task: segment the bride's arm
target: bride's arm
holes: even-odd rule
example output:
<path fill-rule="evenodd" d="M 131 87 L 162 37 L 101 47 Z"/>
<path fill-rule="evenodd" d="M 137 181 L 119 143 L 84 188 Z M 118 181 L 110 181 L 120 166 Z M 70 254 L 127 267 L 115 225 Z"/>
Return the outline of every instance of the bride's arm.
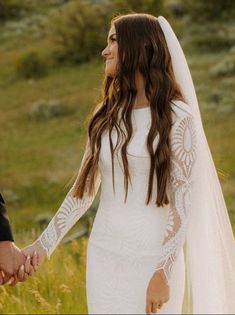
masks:
<path fill-rule="evenodd" d="M 84 162 L 87 157 L 89 148 L 89 145 L 87 141 L 85 152 L 82 159 L 81 164 L 78 175 L 73 185 L 67 194 L 64 200 L 56 213 L 46 228 L 39 237 L 32 245 L 28 247 L 23 250 L 24 254 L 32 256 L 33 252 L 36 251 L 38 255 L 38 264 L 40 265 L 46 256 L 49 258 L 60 242 L 65 235 L 90 207 L 99 189 L 101 181 L 101 174 L 98 168 L 96 179 L 95 177 L 94 190 L 91 196 L 85 191 L 82 199 L 73 197 L 72 192 L 75 185 Z"/>
<path fill-rule="evenodd" d="M 157 267 L 155 272 L 162 271 L 168 286 L 170 281 L 172 267 L 178 256 L 185 242 L 190 213 L 191 189 L 195 174 L 194 166 L 196 159 L 196 137 L 193 117 L 188 108 L 186 113 L 183 109 L 178 109 L 177 112 L 178 112 L 176 121 L 172 128 L 171 140 L 172 156 L 171 161 L 170 184 L 170 206 L 166 229 Z"/>

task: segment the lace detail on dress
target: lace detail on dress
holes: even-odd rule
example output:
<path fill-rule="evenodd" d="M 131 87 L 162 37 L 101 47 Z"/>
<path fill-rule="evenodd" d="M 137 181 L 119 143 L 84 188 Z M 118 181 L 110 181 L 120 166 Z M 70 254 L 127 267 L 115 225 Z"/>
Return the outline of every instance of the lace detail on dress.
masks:
<path fill-rule="evenodd" d="M 170 181 L 170 206 L 166 229 L 157 267 L 156 271 L 162 269 L 164 272 L 168 286 L 170 278 L 172 266 L 177 258 L 180 251 L 184 244 L 190 212 L 190 201 L 191 187 L 193 180 L 193 166 L 196 160 L 196 142 L 195 129 L 192 116 L 188 114 L 187 116 L 182 119 L 172 127 L 172 155 Z"/>
<path fill-rule="evenodd" d="M 76 183 L 77 179 L 68 193 L 65 198 L 57 212 L 52 219 L 47 227 L 43 232 L 39 238 L 40 243 L 47 253 L 48 258 L 55 249 L 61 240 L 65 235 L 90 207 L 98 191 L 101 181 L 101 175 L 99 169 L 95 181 L 94 190 L 94 194 L 90 197 L 86 191 L 85 191 L 82 199 L 74 198 L 71 193 Z M 82 166 L 88 153 L 88 142 L 83 156 L 79 172 L 80 172 Z"/>

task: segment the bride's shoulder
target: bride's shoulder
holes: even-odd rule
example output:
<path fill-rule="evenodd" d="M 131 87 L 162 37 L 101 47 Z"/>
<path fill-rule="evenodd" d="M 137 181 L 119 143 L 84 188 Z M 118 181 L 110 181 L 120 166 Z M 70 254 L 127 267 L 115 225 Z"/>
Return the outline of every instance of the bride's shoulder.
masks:
<path fill-rule="evenodd" d="M 176 120 L 182 119 L 188 116 L 191 116 L 192 114 L 192 107 L 187 103 L 181 100 L 172 100 L 171 103 L 171 107 Z"/>

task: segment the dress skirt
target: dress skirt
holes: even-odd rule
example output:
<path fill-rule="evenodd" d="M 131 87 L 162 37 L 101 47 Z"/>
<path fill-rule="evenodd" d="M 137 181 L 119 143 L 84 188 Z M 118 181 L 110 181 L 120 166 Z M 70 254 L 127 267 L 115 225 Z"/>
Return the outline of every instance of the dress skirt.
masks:
<path fill-rule="evenodd" d="M 130 256 L 117 254 L 113 251 L 105 249 L 98 245 L 89 242 L 87 254 L 87 272 L 86 276 L 87 286 L 87 301 L 89 314 L 146 314 L 146 293 L 149 282 L 156 266 L 156 262 L 157 256 Z M 172 274 L 170 288 L 170 298 L 167 303 L 163 304 L 162 308 L 158 310 L 157 314 L 181 314 L 183 301 L 185 280 L 185 275 L 184 254 L 182 250 L 175 263 L 172 269 Z"/>
<path fill-rule="evenodd" d="M 125 204 L 119 200 L 104 198 L 104 194 L 101 194 L 101 199 L 93 225 L 88 243 L 87 252 L 86 278 L 87 300 L 88 310 L 89 314 L 146 314 L 146 294 L 148 285 L 151 278 L 156 269 L 160 250 L 164 236 L 168 213 L 166 208 L 156 207 L 156 205 L 151 204 L 147 206 L 141 203 L 137 196 Z M 177 259 L 173 266 L 170 282 L 170 299 L 158 310 L 158 314 L 181 314 L 184 294 L 185 280 L 185 270 L 183 247 Z"/>

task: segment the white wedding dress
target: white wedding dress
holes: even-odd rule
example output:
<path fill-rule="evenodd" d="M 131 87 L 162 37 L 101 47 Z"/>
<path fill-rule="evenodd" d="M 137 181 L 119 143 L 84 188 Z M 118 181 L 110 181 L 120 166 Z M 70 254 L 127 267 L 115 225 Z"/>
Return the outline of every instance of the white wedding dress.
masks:
<path fill-rule="evenodd" d="M 154 176 L 152 200 L 147 206 L 145 203 L 147 192 L 150 161 L 146 145 L 146 139 L 151 123 L 151 112 L 149 107 L 134 109 L 132 113 L 133 135 L 127 147 L 128 164 L 132 185 L 128 185 L 127 203 L 123 202 L 125 197 L 123 167 L 120 152 L 114 156 L 115 193 L 112 184 L 112 168 L 108 132 L 103 133 L 99 164 L 99 172 L 96 180 L 94 196 L 85 195 L 82 200 L 73 198 L 70 191 L 46 229 L 39 238 L 49 257 L 63 237 L 90 207 L 101 185 L 101 192 L 99 205 L 88 242 L 86 278 L 88 310 L 89 314 L 145 314 L 146 298 L 146 293 L 149 282 L 154 272 L 158 269 L 163 269 L 170 287 L 170 300 L 159 309 L 157 314 L 181 314 L 185 287 L 185 264 L 183 247 L 185 240 L 190 212 L 190 186 L 194 177 L 193 172 L 193 166 L 196 158 L 195 149 L 196 143 L 193 120 L 188 104 L 178 104 L 182 101 L 175 101 L 172 107 L 176 115 L 173 115 L 174 122 L 171 133 L 172 145 L 170 202 L 169 206 L 157 207 L 155 203 L 157 190 L 157 185 L 155 175 Z M 117 136 L 113 129 L 112 136 L 114 147 Z M 156 137 L 154 143 L 154 150 L 159 139 Z M 86 150 L 82 162 L 86 157 Z"/>

